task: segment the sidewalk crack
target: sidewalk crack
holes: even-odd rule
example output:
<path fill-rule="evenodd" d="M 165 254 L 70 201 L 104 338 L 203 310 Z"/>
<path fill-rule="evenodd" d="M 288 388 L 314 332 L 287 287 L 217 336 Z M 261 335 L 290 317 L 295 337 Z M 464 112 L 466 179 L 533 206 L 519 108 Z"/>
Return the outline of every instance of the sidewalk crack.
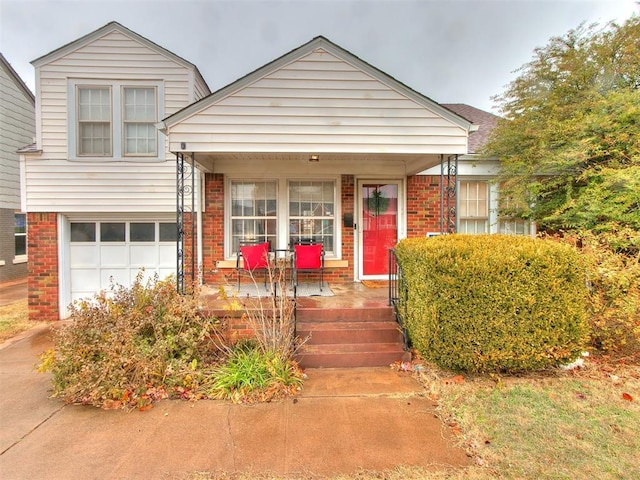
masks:
<path fill-rule="evenodd" d="M 34 427 L 21 437 L 15 441 L 0 453 L 0 457 L 3 455 L 10 450 L 29 436 L 63 409 L 66 406 L 63 404 L 44 419 Z"/>

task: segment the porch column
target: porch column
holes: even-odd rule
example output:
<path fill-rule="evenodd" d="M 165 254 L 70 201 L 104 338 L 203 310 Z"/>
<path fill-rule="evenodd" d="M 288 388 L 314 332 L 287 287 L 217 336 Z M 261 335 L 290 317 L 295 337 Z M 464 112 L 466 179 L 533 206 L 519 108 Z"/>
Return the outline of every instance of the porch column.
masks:
<path fill-rule="evenodd" d="M 195 162 L 192 153 L 192 165 L 185 161 L 186 155 L 182 153 L 176 153 L 176 224 L 177 228 L 176 243 L 176 281 L 178 293 L 185 294 L 185 236 L 188 231 L 190 234 L 190 253 L 191 257 L 190 264 L 190 278 L 192 285 L 195 281 L 195 263 L 196 259 L 195 248 L 195 220 L 194 216 L 195 208 L 195 172 L 194 168 Z M 191 226 L 185 227 L 185 212 L 190 214 L 189 222 Z"/>
<path fill-rule="evenodd" d="M 456 216 L 457 184 L 458 154 L 446 156 L 440 154 L 441 171 L 440 176 L 440 234 L 456 233 Z"/>

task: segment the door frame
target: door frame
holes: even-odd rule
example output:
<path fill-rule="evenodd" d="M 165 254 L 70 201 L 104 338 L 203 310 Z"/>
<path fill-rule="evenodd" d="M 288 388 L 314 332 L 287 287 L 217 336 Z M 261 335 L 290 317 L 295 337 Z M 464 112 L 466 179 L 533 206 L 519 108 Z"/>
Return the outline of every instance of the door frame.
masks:
<path fill-rule="evenodd" d="M 383 177 L 379 178 L 373 177 L 356 178 L 356 191 L 354 196 L 355 204 L 354 208 L 356 220 L 355 228 L 356 234 L 354 249 L 354 271 L 356 281 L 369 280 L 387 280 L 388 274 L 378 275 L 364 275 L 363 270 L 364 264 L 363 231 L 361 227 L 363 224 L 363 215 L 362 192 L 364 184 L 376 183 L 381 184 L 395 184 L 398 188 L 397 223 L 397 240 L 403 239 L 406 235 L 406 211 L 405 206 L 406 178 L 401 178 Z"/>

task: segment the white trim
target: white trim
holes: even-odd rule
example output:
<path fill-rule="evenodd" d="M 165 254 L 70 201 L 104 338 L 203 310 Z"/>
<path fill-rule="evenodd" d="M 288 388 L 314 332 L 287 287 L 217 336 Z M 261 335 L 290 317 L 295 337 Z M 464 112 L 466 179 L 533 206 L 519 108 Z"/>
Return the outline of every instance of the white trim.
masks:
<path fill-rule="evenodd" d="M 70 267 L 70 220 L 63 215 L 57 214 L 58 232 L 58 295 L 59 315 L 60 319 L 68 318 L 70 314 L 68 307 L 71 302 Z"/>
<path fill-rule="evenodd" d="M 27 255 L 17 255 L 19 256 L 15 256 L 13 260 L 13 264 L 20 264 L 25 263 L 29 260 L 28 259 Z"/>
<path fill-rule="evenodd" d="M 0 260 L 0 266 L 4 266 L 5 265 L 5 261 L 4 260 Z"/>
<path fill-rule="evenodd" d="M 397 222 L 397 239 L 398 241 L 406 237 L 406 225 L 407 221 L 406 208 L 406 178 L 395 178 L 369 176 L 355 178 L 354 207 L 356 227 L 356 232 L 354 238 L 354 269 L 355 281 L 388 279 L 388 275 L 364 275 L 362 224 L 363 220 L 363 206 L 361 202 L 363 184 L 368 183 L 379 183 L 396 184 L 398 187 Z"/>

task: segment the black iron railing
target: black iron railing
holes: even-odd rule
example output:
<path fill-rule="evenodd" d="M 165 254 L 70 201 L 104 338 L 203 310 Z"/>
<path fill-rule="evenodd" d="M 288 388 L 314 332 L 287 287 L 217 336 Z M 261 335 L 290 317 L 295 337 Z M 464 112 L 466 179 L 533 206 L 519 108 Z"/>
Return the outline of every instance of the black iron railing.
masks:
<path fill-rule="evenodd" d="M 389 277 L 388 281 L 389 289 L 389 305 L 394 308 L 395 317 L 403 336 L 404 347 L 407 351 L 409 347 L 408 333 L 405 326 L 407 302 L 408 298 L 408 292 L 404 275 L 400 266 L 394 249 L 389 249 Z"/>

